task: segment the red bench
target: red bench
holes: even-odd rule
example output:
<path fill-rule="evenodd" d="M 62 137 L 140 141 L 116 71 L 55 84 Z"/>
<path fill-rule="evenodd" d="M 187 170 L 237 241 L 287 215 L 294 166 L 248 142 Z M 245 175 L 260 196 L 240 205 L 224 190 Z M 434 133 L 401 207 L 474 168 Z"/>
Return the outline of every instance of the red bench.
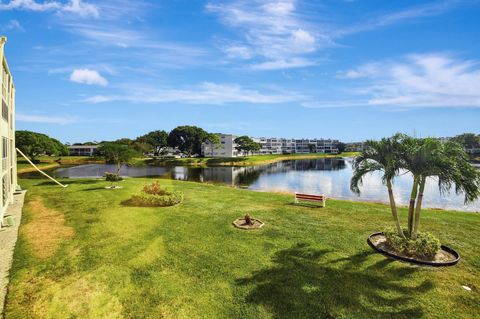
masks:
<path fill-rule="evenodd" d="M 302 201 L 320 202 L 321 203 L 321 207 L 325 207 L 326 205 L 326 196 L 322 195 L 313 195 L 305 194 L 295 193 L 295 204 L 298 204 L 300 200 L 301 201 Z"/>

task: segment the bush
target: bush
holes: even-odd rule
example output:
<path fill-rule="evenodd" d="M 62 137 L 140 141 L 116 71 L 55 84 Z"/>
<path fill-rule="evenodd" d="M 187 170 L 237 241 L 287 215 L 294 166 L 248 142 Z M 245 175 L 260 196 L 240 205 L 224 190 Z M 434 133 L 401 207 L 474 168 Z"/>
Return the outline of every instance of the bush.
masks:
<path fill-rule="evenodd" d="M 106 172 L 108 173 L 105 173 L 105 175 L 106 181 L 113 182 L 120 181 L 124 179 L 117 174 L 113 173 Z"/>
<path fill-rule="evenodd" d="M 143 193 L 153 195 L 165 195 L 165 193 L 166 191 L 161 189 L 161 187 L 159 181 L 156 181 L 150 184 L 144 185 L 143 189 Z"/>
<path fill-rule="evenodd" d="M 176 191 L 165 191 L 165 195 L 154 195 L 143 193 L 132 196 L 128 204 L 135 206 L 154 207 L 159 207 L 172 206 L 182 202 L 183 200 L 183 193 Z"/>
<path fill-rule="evenodd" d="M 159 207 L 172 206 L 182 202 L 184 197 L 182 192 L 162 189 L 159 182 L 155 181 L 154 183 L 148 184 L 144 186 L 141 193 L 132 196 L 126 203 L 126 204 L 134 206 L 153 207 Z"/>
<path fill-rule="evenodd" d="M 387 245 L 397 252 L 401 253 L 407 256 L 425 259 L 433 259 L 436 254 L 440 248 L 441 245 L 439 240 L 431 234 L 427 232 L 422 233 L 418 233 L 417 238 L 415 239 L 405 239 L 400 236 L 395 228 L 390 228 L 384 231 Z M 406 228 L 403 233 L 407 233 Z"/>

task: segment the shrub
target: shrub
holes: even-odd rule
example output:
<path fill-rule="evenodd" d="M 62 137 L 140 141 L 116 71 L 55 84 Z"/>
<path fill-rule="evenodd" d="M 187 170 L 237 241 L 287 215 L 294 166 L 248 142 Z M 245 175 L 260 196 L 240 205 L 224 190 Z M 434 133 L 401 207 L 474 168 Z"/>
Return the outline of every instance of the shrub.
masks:
<path fill-rule="evenodd" d="M 153 195 L 164 195 L 166 191 L 161 189 L 161 187 L 159 181 L 152 182 L 154 183 L 144 185 L 143 189 L 143 193 Z"/>
<path fill-rule="evenodd" d="M 440 248 L 441 245 L 439 240 L 431 234 L 427 232 L 418 233 L 417 238 L 413 239 L 409 238 L 405 239 L 398 235 L 398 233 L 396 229 L 392 227 L 384 231 L 385 236 L 387 245 L 397 252 L 401 253 L 407 256 L 425 259 L 433 259 L 436 254 Z M 404 233 L 408 233 L 406 229 L 404 229 Z"/>
<path fill-rule="evenodd" d="M 118 174 L 106 172 L 105 175 L 106 181 L 113 182 L 120 181 L 124 179 L 118 175 Z"/>
<path fill-rule="evenodd" d="M 144 193 L 137 194 L 132 196 L 129 202 L 130 205 L 136 206 L 155 207 L 159 207 L 172 206 L 177 204 L 183 201 L 183 193 L 176 191 L 164 191 L 164 195 L 155 195 Z"/>
<path fill-rule="evenodd" d="M 174 191 L 160 188 L 160 182 L 156 181 L 154 183 L 148 184 L 144 186 L 141 193 L 133 195 L 126 203 L 126 204 L 134 206 L 153 207 L 159 207 L 172 206 L 177 204 L 183 201 L 183 193 L 178 191 Z"/>

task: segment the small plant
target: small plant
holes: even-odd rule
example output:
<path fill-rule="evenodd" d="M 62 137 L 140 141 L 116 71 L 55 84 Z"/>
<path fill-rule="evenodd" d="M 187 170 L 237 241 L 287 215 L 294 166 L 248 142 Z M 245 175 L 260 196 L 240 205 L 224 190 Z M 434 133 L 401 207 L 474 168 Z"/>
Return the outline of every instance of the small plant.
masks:
<path fill-rule="evenodd" d="M 144 185 L 143 190 L 144 193 L 154 195 L 163 195 L 165 194 L 165 190 L 162 190 L 160 185 L 159 181 L 152 182 L 154 183 Z"/>
<path fill-rule="evenodd" d="M 433 259 L 441 247 L 440 241 L 435 237 L 431 234 L 427 232 L 423 232 L 419 233 L 415 239 L 411 238 L 404 238 L 400 236 L 395 228 L 390 228 L 383 232 L 386 238 L 386 242 L 388 246 L 397 252 L 404 254 L 410 257 L 415 257 L 425 259 Z M 408 231 L 408 229 L 403 229 L 405 235 Z"/>
<path fill-rule="evenodd" d="M 245 224 L 249 225 L 253 225 L 253 222 L 251 216 L 248 214 L 246 214 L 244 218 L 245 222 Z"/>
<path fill-rule="evenodd" d="M 149 207 L 159 207 L 172 206 L 182 202 L 184 197 L 182 192 L 164 189 L 160 188 L 160 182 L 156 181 L 146 185 L 145 184 L 140 194 L 136 194 L 131 197 L 125 204 L 134 206 Z"/>
<path fill-rule="evenodd" d="M 107 181 L 111 182 L 111 186 L 112 188 L 114 187 L 114 183 L 120 181 L 124 179 L 117 174 L 115 173 L 106 172 L 105 175 L 106 181 Z"/>

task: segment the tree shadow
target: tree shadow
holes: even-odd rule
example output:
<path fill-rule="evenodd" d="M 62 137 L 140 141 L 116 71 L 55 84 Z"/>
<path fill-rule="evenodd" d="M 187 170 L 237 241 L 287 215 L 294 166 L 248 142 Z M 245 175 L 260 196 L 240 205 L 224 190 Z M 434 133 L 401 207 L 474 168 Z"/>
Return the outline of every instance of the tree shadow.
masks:
<path fill-rule="evenodd" d="M 273 318 L 334 318 L 338 317 L 367 318 L 417 318 L 422 317 L 423 311 L 419 306 L 412 305 L 412 301 L 420 294 L 433 288 L 431 281 L 426 280 L 420 283 L 412 276 L 418 269 L 409 267 L 397 267 L 393 269 L 385 267 L 393 261 L 384 259 L 372 264 L 368 257 L 375 253 L 365 251 L 350 257 L 337 259 L 328 259 L 329 250 L 317 250 L 304 243 L 300 243 L 288 249 L 278 251 L 272 259 L 273 266 L 258 271 L 250 277 L 236 280 L 238 285 L 254 286 L 246 298 L 246 302 L 261 305 L 271 312 Z"/>

